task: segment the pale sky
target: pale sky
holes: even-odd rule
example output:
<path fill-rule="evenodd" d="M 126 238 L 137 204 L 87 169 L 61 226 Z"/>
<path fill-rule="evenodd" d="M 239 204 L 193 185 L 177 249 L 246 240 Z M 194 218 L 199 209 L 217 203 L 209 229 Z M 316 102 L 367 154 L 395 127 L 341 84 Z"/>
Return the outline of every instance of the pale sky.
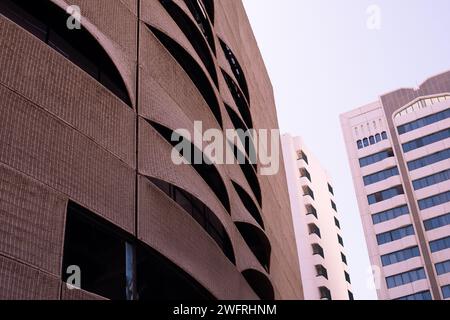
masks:
<path fill-rule="evenodd" d="M 243 0 L 257 40 L 273 84 L 281 131 L 302 136 L 333 178 L 343 230 L 344 240 L 349 263 L 355 299 L 375 299 L 377 294 L 367 286 L 369 261 L 339 122 L 340 114 L 376 100 L 380 95 L 402 87 L 415 87 L 431 76 L 450 69 L 450 0 L 282 0 Z M 365 12 L 370 5 L 377 5 L 381 10 L 381 30 L 371 30 L 366 26 L 369 15 Z"/>

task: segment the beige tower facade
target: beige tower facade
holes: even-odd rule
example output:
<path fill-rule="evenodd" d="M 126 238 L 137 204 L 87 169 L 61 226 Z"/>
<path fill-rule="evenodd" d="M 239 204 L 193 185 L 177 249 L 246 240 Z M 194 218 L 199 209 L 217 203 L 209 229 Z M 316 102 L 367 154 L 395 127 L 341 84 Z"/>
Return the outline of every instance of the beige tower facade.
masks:
<path fill-rule="evenodd" d="M 381 96 L 379 100 L 342 115 L 341 120 L 361 216 L 371 260 L 374 267 L 375 281 L 380 299 L 431 300 L 450 299 L 450 71 L 428 79 L 419 88 L 401 89 Z"/>
<path fill-rule="evenodd" d="M 330 176 L 304 142 L 301 137 L 294 137 L 286 133 L 282 137 L 282 144 L 291 205 L 291 210 L 295 233 L 305 300 L 353 300 L 353 296 L 347 259 L 344 248 L 344 243 L 334 191 Z"/>

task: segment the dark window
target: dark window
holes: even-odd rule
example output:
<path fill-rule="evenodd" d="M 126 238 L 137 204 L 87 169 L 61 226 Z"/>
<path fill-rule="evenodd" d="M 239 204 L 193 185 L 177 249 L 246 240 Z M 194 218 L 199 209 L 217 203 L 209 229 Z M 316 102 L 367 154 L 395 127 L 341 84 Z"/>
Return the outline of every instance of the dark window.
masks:
<path fill-rule="evenodd" d="M 368 201 L 369 205 L 370 205 L 384 201 L 392 198 L 396 196 L 404 194 L 404 192 L 403 187 L 400 185 L 395 187 L 384 190 L 368 196 Z"/>
<path fill-rule="evenodd" d="M 364 146 L 363 145 L 362 140 L 358 140 L 357 143 L 357 148 L 359 149 L 363 149 Z"/>
<path fill-rule="evenodd" d="M 318 244 L 312 244 L 313 254 L 314 255 L 320 255 L 323 259 L 324 257 L 324 251 L 322 247 Z"/>
<path fill-rule="evenodd" d="M 271 248 L 270 243 L 267 237 L 262 230 L 253 225 L 247 223 L 235 222 L 237 228 L 252 252 L 267 272 L 270 272 L 270 262 Z"/>
<path fill-rule="evenodd" d="M 378 143 L 382 141 L 382 138 L 380 134 L 376 134 L 375 137 L 376 143 Z"/>
<path fill-rule="evenodd" d="M 437 142 L 446 139 L 450 137 L 450 129 L 447 129 L 440 131 L 427 136 L 422 137 L 414 140 L 407 143 L 402 144 L 403 152 L 407 153 L 408 152 Z"/>
<path fill-rule="evenodd" d="M 228 61 L 232 71 L 235 77 L 238 82 L 241 89 L 245 96 L 248 103 L 250 103 L 250 97 L 247 82 L 243 71 L 236 57 L 232 51 L 226 43 L 219 39 L 220 41 L 221 46 L 226 57 Z"/>
<path fill-rule="evenodd" d="M 411 259 L 415 257 L 419 257 L 420 256 L 420 252 L 418 246 L 408 248 L 404 249 L 388 254 L 384 255 L 381 256 L 382 265 L 385 266 L 394 264 Z"/>
<path fill-rule="evenodd" d="M 439 122 L 448 118 L 450 118 L 450 109 L 447 109 L 443 111 L 438 113 L 436 113 L 431 115 L 417 120 L 397 127 L 399 135 L 401 135 L 414 130 Z"/>
<path fill-rule="evenodd" d="M 342 244 L 340 245 L 344 246 L 343 238 L 338 234 L 337 236 L 339 244 Z"/>
<path fill-rule="evenodd" d="M 424 221 L 425 230 L 428 231 L 440 228 L 445 226 L 450 225 L 450 213 L 449 213 L 429 219 Z"/>
<path fill-rule="evenodd" d="M 351 283 L 351 279 L 349 274 L 345 271 L 344 270 L 344 275 L 346 280 L 350 285 Z"/>
<path fill-rule="evenodd" d="M 318 215 L 317 211 L 312 205 L 308 204 L 307 206 L 306 204 L 306 209 L 307 215 L 314 215 L 317 219 L 318 217 Z"/>
<path fill-rule="evenodd" d="M 235 103 L 241 115 L 244 122 L 249 129 L 253 128 L 253 122 L 249 106 L 247 101 L 241 91 L 241 90 L 232 78 L 228 75 L 226 71 L 222 70 L 222 73 Z"/>
<path fill-rule="evenodd" d="M 326 287 L 319 287 L 320 297 L 320 299 L 325 300 L 332 300 L 331 293 L 331 291 Z"/>
<path fill-rule="evenodd" d="M 349 300 L 354 300 L 354 296 L 352 292 L 350 291 L 348 291 Z"/>
<path fill-rule="evenodd" d="M 304 160 L 308 165 L 309 163 L 309 161 L 307 155 L 301 150 L 297 152 L 297 160 Z"/>
<path fill-rule="evenodd" d="M 214 54 L 216 53 L 215 43 L 211 26 L 208 20 L 208 17 L 206 9 L 203 5 L 199 0 L 184 0 L 191 13 L 196 21 L 199 28 L 203 34 L 210 46 Z M 211 7 L 208 8 L 211 10 Z"/>
<path fill-rule="evenodd" d="M 337 228 L 338 226 L 339 230 L 341 228 L 339 220 L 335 217 L 334 216 L 334 221 Z"/>
<path fill-rule="evenodd" d="M 332 186 L 328 183 L 328 189 L 331 194 L 334 195 L 334 190 Z"/>
<path fill-rule="evenodd" d="M 203 162 L 200 164 L 191 163 L 192 166 L 203 179 L 215 194 L 226 210 L 230 213 L 230 203 L 226 187 L 218 171 L 214 165 L 209 165 Z M 175 134 L 175 132 L 170 129 L 165 127 L 160 124 L 150 121 L 149 120 L 150 125 L 170 144 L 175 147 L 185 138 Z M 194 162 L 193 159 L 204 159 L 205 155 L 195 146 L 190 142 L 191 148 L 190 153 L 191 157 L 187 157 L 186 160 L 189 161 Z M 176 139 L 172 139 L 172 134 Z"/>
<path fill-rule="evenodd" d="M 229 106 L 225 104 L 228 114 L 236 130 L 240 140 L 245 150 L 247 155 L 256 169 L 256 165 L 257 159 L 256 150 L 253 139 L 253 135 L 252 131 L 248 129 L 237 113 Z"/>
<path fill-rule="evenodd" d="M 321 234 L 320 229 L 316 226 L 318 225 L 313 224 L 309 224 L 308 226 L 309 234 L 312 235 L 310 234 L 315 234 L 320 238 L 321 238 Z"/>
<path fill-rule="evenodd" d="M 35 0 L 31 1 L 19 0 L 2 0 L 0 3 L 0 13 L 19 25 L 60 53 L 66 58 L 90 75 L 104 86 L 111 92 L 129 106 L 132 105 L 129 95 L 121 75 L 109 56 L 95 38 L 83 27 L 81 29 L 69 30 L 66 23 L 69 16 L 58 6 L 47 0 Z"/>
<path fill-rule="evenodd" d="M 444 204 L 450 201 L 450 191 L 448 191 L 443 193 L 426 198 L 418 201 L 419 206 L 420 210 L 424 210 L 430 208 Z"/>
<path fill-rule="evenodd" d="M 395 300 L 432 300 L 432 296 L 430 291 L 423 291 L 414 294 L 401 297 Z"/>
<path fill-rule="evenodd" d="M 372 220 L 374 224 L 378 224 L 387 221 L 395 219 L 398 217 L 409 214 L 409 209 L 407 205 L 402 206 L 391 209 L 378 213 L 372 215 Z"/>
<path fill-rule="evenodd" d="M 310 187 L 308 186 L 304 186 L 303 189 L 304 192 L 304 196 L 309 196 L 313 199 L 315 199 L 314 193 Z"/>
<path fill-rule="evenodd" d="M 331 206 L 333 210 L 337 212 L 337 207 L 334 201 L 332 199 L 331 202 Z"/>
<path fill-rule="evenodd" d="M 191 55 L 179 44 L 164 33 L 157 29 L 147 24 L 148 28 L 164 46 L 188 75 L 206 102 L 219 125 L 222 127 L 222 117 L 218 100 L 212 85 L 210 81 L 202 69 Z"/>
<path fill-rule="evenodd" d="M 446 286 L 441 287 L 443 298 L 446 299 L 450 298 L 450 285 L 446 285 Z"/>
<path fill-rule="evenodd" d="M 376 173 L 369 175 L 363 177 L 364 184 L 365 186 L 373 184 L 387 179 L 394 176 L 398 176 L 399 175 L 399 171 L 397 167 L 393 167 L 385 170 L 380 171 Z"/>
<path fill-rule="evenodd" d="M 449 248 L 450 248 L 450 236 L 445 238 L 444 238 L 433 241 L 432 241 L 429 243 L 430 247 L 430 249 L 432 253 L 445 250 Z"/>
<path fill-rule="evenodd" d="M 414 190 L 419 190 L 430 186 L 435 185 L 448 180 L 450 179 L 450 169 L 448 170 L 442 171 L 420 179 L 415 180 L 411 183 L 413 183 Z"/>
<path fill-rule="evenodd" d="M 232 182 L 236 192 L 247 210 L 257 222 L 261 227 L 263 229 L 265 228 L 263 220 L 260 211 L 257 206 L 252 199 L 245 190 L 236 183 Z"/>
<path fill-rule="evenodd" d="M 442 275 L 448 273 L 450 273 L 450 260 L 448 260 L 440 263 L 436 263 L 435 266 L 436 271 L 437 275 Z"/>
<path fill-rule="evenodd" d="M 383 151 L 360 159 L 359 158 L 360 167 L 365 167 L 382 161 L 386 159 L 394 156 L 392 149 L 390 149 Z"/>
<path fill-rule="evenodd" d="M 387 140 L 388 138 L 388 136 L 386 132 L 382 132 L 381 134 L 382 140 Z"/>
<path fill-rule="evenodd" d="M 171 1 L 164 0 L 160 0 L 160 1 L 172 18 L 177 24 L 192 45 L 193 47 L 204 64 L 215 84 L 218 88 L 218 81 L 216 68 L 207 43 L 204 38 L 202 34 L 189 17 L 184 12 L 175 2 Z"/>
<path fill-rule="evenodd" d="M 62 272 L 64 282 L 68 281 L 67 267 L 72 266 L 79 266 L 81 271 L 81 289 L 112 300 L 195 300 L 214 300 L 213 296 L 197 282 L 171 262 L 152 249 L 124 231 L 84 208 L 69 201 L 66 224 Z"/>
<path fill-rule="evenodd" d="M 311 183 L 312 181 L 312 179 L 310 173 L 305 168 L 301 168 L 300 171 L 301 177 L 306 177 Z"/>
<path fill-rule="evenodd" d="M 347 265 L 347 260 L 346 256 L 342 253 L 341 254 L 341 259 L 343 263 Z"/>
<path fill-rule="evenodd" d="M 266 301 L 273 301 L 275 297 L 274 294 L 274 290 L 272 285 L 269 279 L 262 273 L 255 270 L 249 269 L 251 270 L 246 270 L 242 272 L 243 276 L 247 281 L 250 286 L 261 300 Z"/>
<path fill-rule="evenodd" d="M 203 5 L 206 10 L 207 13 L 209 17 L 212 24 L 214 24 L 215 16 L 214 0 L 202 0 Z"/>
<path fill-rule="evenodd" d="M 321 277 L 321 276 L 327 279 L 328 279 L 328 275 L 327 270 L 323 265 L 317 265 L 315 266 L 316 270 L 316 275 L 317 277 Z"/>
<path fill-rule="evenodd" d="M 185 191 L 175 186 L 163 181 L 157 179 L 151 178 L 150 181 L 182 207 L 189 215 L 193 217 L 200 226 L 209 234 L 219 247 L 227 258 L 235 265 L 235 258 L 231 242 L 222 224 L 215 214 L 204 204 L 197 198 Z"/>
<path fill-rule="evenodd" d="M 401 239 L 415 234 L 414 229 L 412 225 L 409 225 L 404 227 L 393 230 L 379 234 L 376 236 L 378 245 L 381 245 Z"/>
<path fill-rule="evenodd" d="M 375 143 L 375 137 L 373 136 L 371 136 L 370 135 L 369 140 L 370 145 L 376 144 Z"/>
<path fill-rule="evenodd" d="M 400 286 L 420 280 L 425 279 L 426 279 L 426 276 L 424 268 L 421 268 L 413 270 L 388 277 L 386 277 L 387 288 L 388 287 L 388 289 Z"/>
<path fill-rule="evenodd" d="M 363 142 L 364 147 L 368 147 L 369 146 L 369 142 L 368 138 L 365 138 L 364 137 Z"/>
<path fill-rule="evenodd" d="M 448 159 L 450 158 L 450 149 L 446 149 L 418 159 L 411 161 L 407 162 L 408 168 L 411 172 L 412 171 L 431 165 Z"/>

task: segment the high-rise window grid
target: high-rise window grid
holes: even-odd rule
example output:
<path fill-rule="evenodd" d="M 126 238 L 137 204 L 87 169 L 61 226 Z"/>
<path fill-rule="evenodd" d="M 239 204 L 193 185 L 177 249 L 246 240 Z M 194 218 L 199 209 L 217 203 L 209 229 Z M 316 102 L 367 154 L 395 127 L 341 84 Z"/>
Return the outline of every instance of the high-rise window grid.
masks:
<path fill-rule="evenodd" d="M 414 190 L 419 190 L 430 186 L 435 185 L 448 180 L 450 179 L 450 169 L 443 171 L 415 180 L 411 183 L 413 183 Z"/>
<path fill-rule="evenodd" d="M 406 143 L 402 144 L 402 148 L 405 153 L 409 152 L 422 147 L 441 141 L 450 137 L 450 129 L 446 129 L 423 137 L 422 137 Z"/>
<path fill-rule="evenodd" d="M 370 205 L 384 201 L 392 198 L 396 196 L 404 194 L 404 190 L 401 184 L 397 186 L 381 191 L 377 192 L 368 196 L 367 197 L 369 205 Z"/>
<path fill-rule="evenodd" d="M 372 218 L 373 224 L 377 224 L 382 223 L 386 221 L 392 220 L 404 215 L 408 215 L 409 213 L 409 209 L 407 205 L 403 205 L 398 207 L 394 208 L 381 212 L 372 215 Z"/>
<path fill-rule="evenodd" d="M 393 230 L 379 234 L 376 236 L 378 245 L 381 245 L 401 239 L 415 234 L 414 229 L 412 225 L 408 225 L 408 226 L 403 227 Z"/>
<path fill-rule="evenodd" d="M 386 282 L 387 286 L 389 289 L 400 286 L 410 283 L 418 281 L 424 279 L 426 279 L 426 276 L 424 268 L 420 268 L 413 270 L 387 277 L 386 278 Z"/>
<path fill-rule="evenodd" d="M 394 252 L 387 254 L 381 256 L 382 266 L 386 266 L 398 263 L 420 256 L 420 251 L 418 247 L 418 246 L 408 248 L 404 249 Z"/>
<path fill-rule="evenodd" d="M 433 114 L 405 124 L 397 127 L 399 135 L 401 135 L 415 130 L 438 122 L 444 120 L 448 118 L 450 118 L 450 109 L 446 109 L 446 110 Z"/>
<path fill-rule="evenodd" d="M 376 173 L 369 175 L 363 177 L 363 181 L 365 186 L 367 186 L 385 180 L 394 176 L 398 176 L 399 172 L 398 167 L 394 167 L 384 170 L 380 171 Z"/>

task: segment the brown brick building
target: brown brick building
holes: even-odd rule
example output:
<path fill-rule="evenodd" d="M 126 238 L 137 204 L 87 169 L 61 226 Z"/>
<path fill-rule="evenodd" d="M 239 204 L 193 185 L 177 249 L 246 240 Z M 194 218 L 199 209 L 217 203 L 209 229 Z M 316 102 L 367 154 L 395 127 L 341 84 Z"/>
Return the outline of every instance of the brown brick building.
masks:
<path fill-rule="evenodd" d="M 67 3 L 63 0 L 0 0 L 0 299 L 173 299 L 177 298 L 258 299 L 301 299 L 302 291 L 283 165 L 276 176 L 261 176 L 254 165 L 175 165 L 171 160 L 170 138 L 173 130 L 183 127 L 193 133 L 194 121 L 202 121 L 204 127 L 223 130 L 233 128 L 278 128 L 271 84 L 242 4 L 240 0 L 76 0 Z M 68 266 L 80 267 L 81 290 L 69 290 L 64 283 L 69 275 Z M 78 6 L 81 11 L 81 29 L 69 29 L 77 23 L 65 13 L 69 4 Z"/>

